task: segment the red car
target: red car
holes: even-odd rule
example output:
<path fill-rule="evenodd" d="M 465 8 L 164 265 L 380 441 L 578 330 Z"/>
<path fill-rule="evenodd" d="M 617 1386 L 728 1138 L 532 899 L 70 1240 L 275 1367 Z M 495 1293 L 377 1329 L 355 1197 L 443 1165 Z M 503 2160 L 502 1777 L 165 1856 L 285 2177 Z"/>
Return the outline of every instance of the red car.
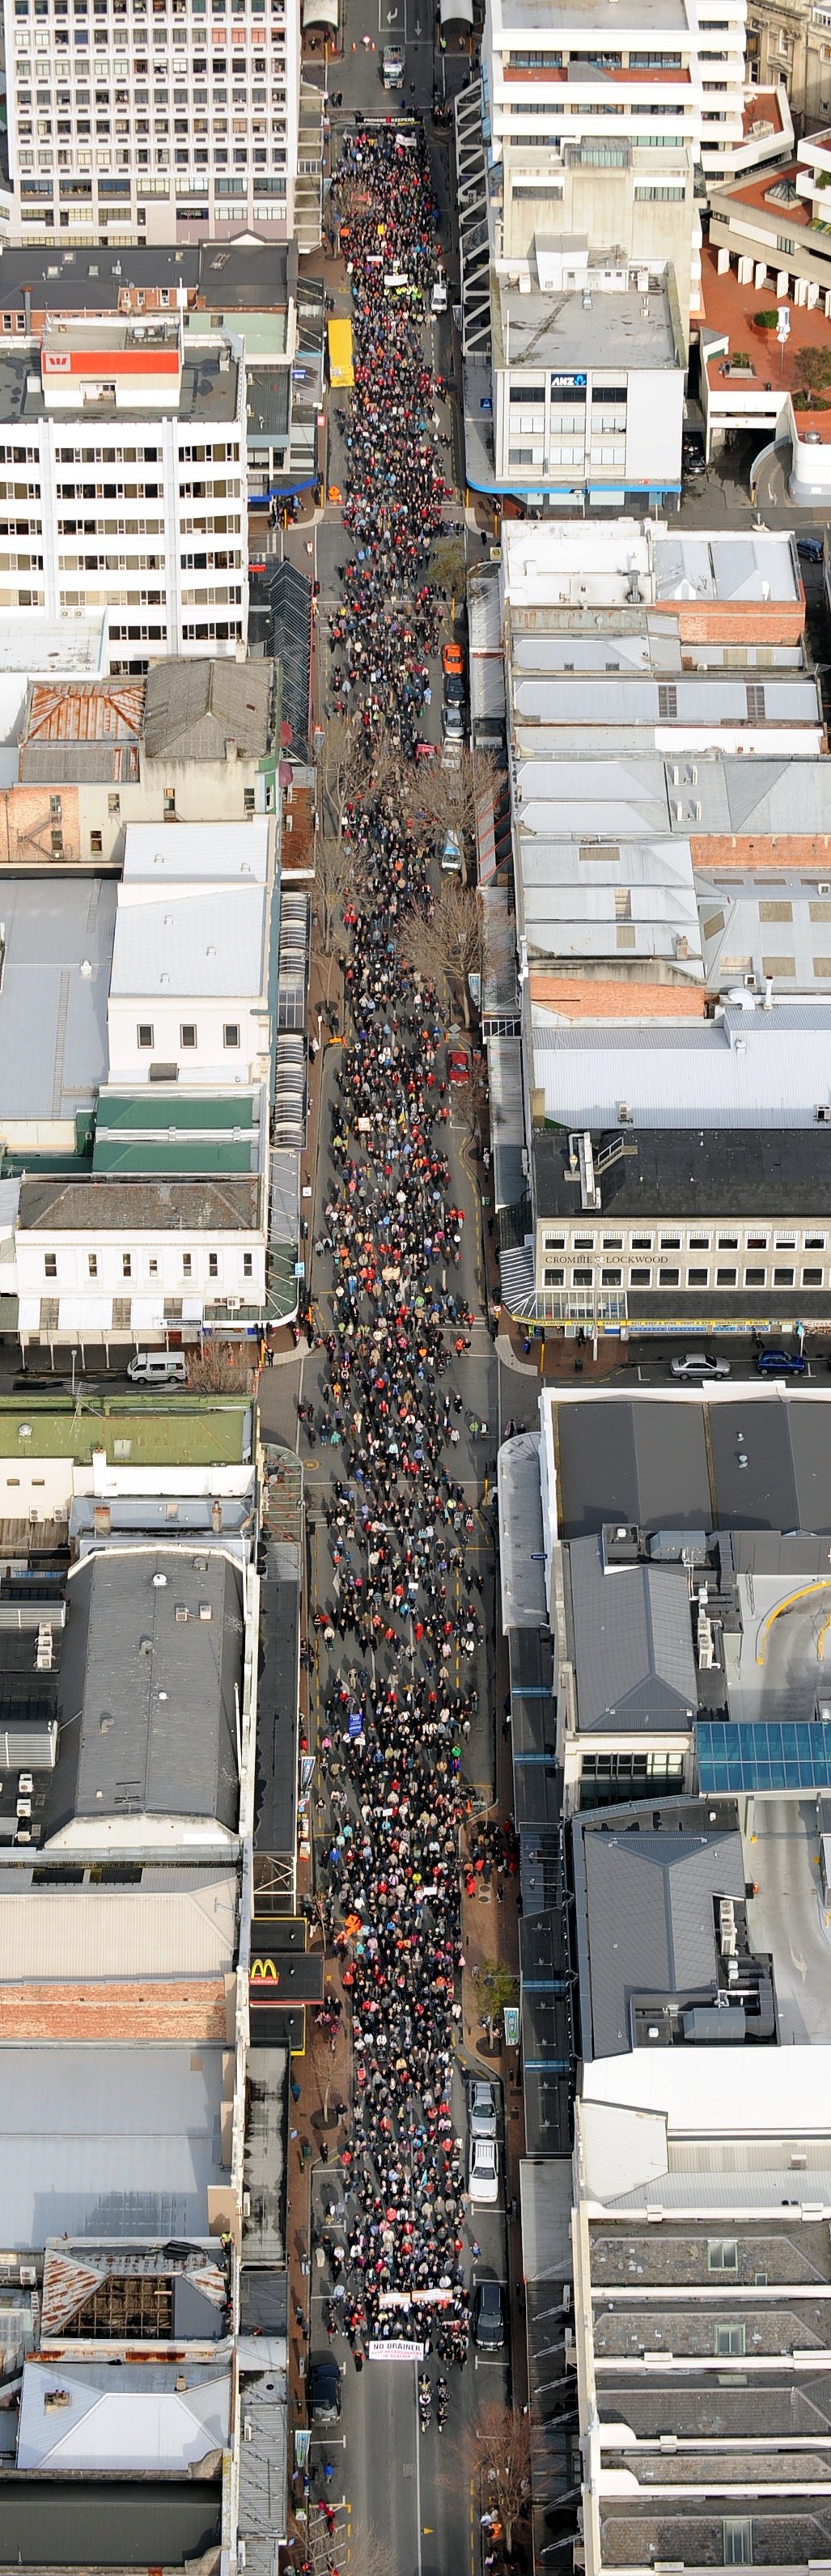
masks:
<path fill-rule="evenodd" d="M 466 1084 L 470 1077 L 470 1068 L 468 1055 L 463 1049 L 454 1047 L 447 1050 L 447 1077 L 450 1084 Z"/>

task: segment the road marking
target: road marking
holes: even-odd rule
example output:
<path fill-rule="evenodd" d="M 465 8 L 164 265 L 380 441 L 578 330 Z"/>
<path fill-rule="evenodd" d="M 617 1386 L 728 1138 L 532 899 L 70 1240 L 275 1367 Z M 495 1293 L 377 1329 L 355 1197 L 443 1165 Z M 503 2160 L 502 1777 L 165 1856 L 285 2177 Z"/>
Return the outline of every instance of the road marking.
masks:
<path fill-rule="evenodd" d="M 421 2539 L 422 2534 L 421 2517 L 422 2506 L 421 2501 L 420 2456 L 419 2446 L 421 2437 L 418 2402 L 418 2364 L 413 2362 L 413 2395 L 415 2414 L 415 2470 L 416 2494 L 417 2562 L 418 2576 L 422 2576 L 422 2562 Z"/>

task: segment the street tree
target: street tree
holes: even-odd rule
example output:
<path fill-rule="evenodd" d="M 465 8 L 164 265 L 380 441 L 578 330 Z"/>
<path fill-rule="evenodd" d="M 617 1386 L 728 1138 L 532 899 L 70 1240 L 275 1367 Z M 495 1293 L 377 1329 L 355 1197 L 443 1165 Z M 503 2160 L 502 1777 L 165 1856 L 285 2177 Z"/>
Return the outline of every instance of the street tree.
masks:
<path fill-rule="evenodd" d="M 450 1017 L 457 1006 L 461 1007 L 466 1028 L 471 1022 L 469 978 L 477 973 L 481 979 L 486 961 L 487 921 L 480 893 L 452 879 L 444 879 L 429 913 L 413 907 L 402 922 L 400 944 L 402 957 L 424 981 L 435 987 Z"/>
<path fill-rule="evenodd" d="M 478 1994 L 483 2017 L 487 2020 L 492 2037 L 494 2024 L 506 2007 L 516 2002 L 517 1978 L 506 1962 L 493 1958 L 485 1958 L 480 1965 L 478 1980 Z"/>
<path fill-rule="evenodd" d="M 341 944 L 342 915 L 350 902 L 359 901 L 366 889 L 366 868 L 363 853 L 347 829 L 351 805 L 384 793 L 398 769 L 400 754 L 387 734 L 369 740 L 358 712 L 348 715 L 334 714 L 325 724 L 317 760 L 319 819 L 315 864 L 315 905 L 323 955 L 330 956 Z"/>
<path fill-rule="evenodd" d="M 417 801 L 423 818 L 444 838 L 450 832 L 456 836 L 463 850 L 475 841 L 478 821 L 485 818 L 497 800 L 504 783 L 504 774 L 492 756 L 484 751 L 474 753 L 465 745 L 453 766 L 446 767 L 437 759 L 423 764 L 419 780 Z"/>
<path fill-rule="evenodd" d="M 530 2420 L 519 2410 L 492 2402 L 484 2405 L 475 2421 L 463 2433 L 467 2469 L 481 2499 L 480 2512 L 492 2518 L 492 2540 L 509 2560 L 512 2553 L 514 2525 L 530 2511 L 531 2483 Z"/>

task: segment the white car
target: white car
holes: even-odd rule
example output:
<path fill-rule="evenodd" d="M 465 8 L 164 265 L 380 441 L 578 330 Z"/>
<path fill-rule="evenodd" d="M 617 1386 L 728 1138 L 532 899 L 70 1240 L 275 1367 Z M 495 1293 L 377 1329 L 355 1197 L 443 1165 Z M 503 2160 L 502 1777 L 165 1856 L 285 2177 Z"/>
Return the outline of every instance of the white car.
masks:
<path fill-rule="evenodd" d="M 724 1379 L 730 1377 L 730 1361 L 721 1357 L 714 1358 L 704 1351 L 692 1351 L 679 1358 L 673 1359 L 670 1364 L 670 1375 L 677 1380 L 692 1382 L 714 1379 Z"/>
<path fill-rule="evenodd" d="M 498 2197 L 498 2150 L 495 2142 L 492 2138 L 474 2137 L 471 2142 L 468 2191 L 471 2204 L 495 2204 Z"/>
<path fill-rule="evenodd" d="M 489 2081 L 473 2081 L 470 2086 L 468 2108 L 470 2134 L 472 2139 L 485 2137 L 494 2138 L 497 2133 L 497 2102 L 494 2087 Z"/>

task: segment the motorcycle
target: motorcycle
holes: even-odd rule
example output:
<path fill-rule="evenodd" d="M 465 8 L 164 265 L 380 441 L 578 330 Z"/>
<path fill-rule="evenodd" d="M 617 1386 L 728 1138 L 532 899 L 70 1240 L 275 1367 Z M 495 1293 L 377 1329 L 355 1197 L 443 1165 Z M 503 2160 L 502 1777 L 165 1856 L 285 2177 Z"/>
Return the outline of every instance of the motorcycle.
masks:
<path fill-rule="evenodd" d="M 447 2381 L 443 2376 L 437 2383 L 437 2429 L 440 2435 L 445 2427 L 447 2419 L 449 2399 Z"/>
<path fill-rule="evenodd" d="M 432 2387 L 429 2377 L 426 2373 L 422 2373 L 419 2379 L 418 2388 L 418 2403 L 421 2433 L 425 2433 L 429 2427 L 432 2411 Z"/>

